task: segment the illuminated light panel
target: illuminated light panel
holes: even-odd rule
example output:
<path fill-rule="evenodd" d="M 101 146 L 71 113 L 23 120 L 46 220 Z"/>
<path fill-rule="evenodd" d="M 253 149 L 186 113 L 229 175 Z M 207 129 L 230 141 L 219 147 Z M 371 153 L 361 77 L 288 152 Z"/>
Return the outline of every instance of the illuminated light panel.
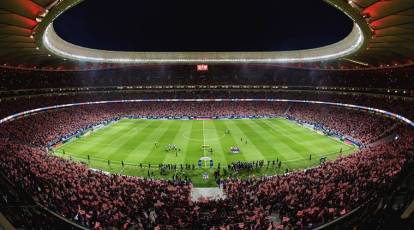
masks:
<path fill-rule="evenodd" d="M 204 64 L 201 64 L 197 65 L 197 71 L 208 71 L 208 65 Z"/>
<path fill-rule="evenodd" d="M 23 13 L 21 15 L 25 17 L 33 18 L 42 12 L 43 10 L 42 6 L 39 5 L 33 1 L 23 0 L 18 0 L 6 1 L 2 0 L 2 2 L 4 2 L 10 5 L 10 8 L 15 9 L 17 9 Z"/>
<path fill-rule="evenodd" d="M 17 14 L 11 13 L 12 14 L 8 14 L 8 17 L 14 21 L 15 21 L 15 23 L 11 22 L 10 25 L 20 26 L 21 24 L 25 25 L 22 27 L 29 29 L 30 29 L 36 26 L 37 24 L 38 23 L 34 20 L 30 18 L 25 17 Z"/>
<path fill-rule="evenodd" d="M 53 24 L 49 24 L 45 31 L 42 40 L 44 46 L 53 53 L 68 59 L 91 62 L 132 64 L 161 63 L 294 63 L 309 62 L 326 61 L 344 57 L 357 51 L 363 45 L 364 39 L 363 33 L 358 24 L 354 24 L 352 32 L 344 39 L 336 43 L 326 46 L 314 49 L 299 50 L 293 51 L 259 52 L 245 52 L 247 53 L 239 52 L 135 52 L 111 51 L 91 49 L 74 45 L 65 41 L 56 34 L 53 28 Z"/>

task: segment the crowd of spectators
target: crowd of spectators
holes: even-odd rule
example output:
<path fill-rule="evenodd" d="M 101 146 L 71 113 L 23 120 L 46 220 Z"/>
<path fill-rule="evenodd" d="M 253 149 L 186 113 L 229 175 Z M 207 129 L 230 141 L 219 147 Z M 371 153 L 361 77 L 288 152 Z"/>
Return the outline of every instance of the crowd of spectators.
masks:
<path fill-rule="evenodd" d="M 103 92 L 84 92 L 64 93 L 60 94 L 56 92 L 50 95 L 44 95 L 28 96 L 4 98 L 0 98 L 0 117 L 4 117 L 19 112 L 31 109 L 48 106 L 71 103 L 107 100 L 149 99 L 160 99 L 164 98 L 171 99 L 188 99 L 192 98 L 196 99 L 209 98 L 244 98 L 267 99 L 271 98 L 284 99 L 310 100 L 347 103 L 377 108 L 382 109 L 402 115 L 410 118 L 414 118 L 414 114 L 413 99 L 383 95 L 352 93 L 310 91 L 285 91 L 281 90 L 271 91 L 262 90 L 258 91 L 246 91 L 240 90 L 232 91 L 224 90 L 216 91 L 212 90 L 210 91 L 180 91 L 168 92 L 164 91 L 130 92 L 121 91 Z"/>
<path fill-rule="evenodd" d="M 238 162 L 232 162 L 232 163 L 228 165 L 228 170 L 239 171 L 243 171 L 245 170 L 250 171 L 254 169 L 262 168 L 264 165 L 264 161 L 262 160 L 259 161 L 247 162 L 236 161 Z"/>
<path fill-rule="evenodd" d="M 341 157 L 334 161 L 325 163 L 319 167 L 276 177 L 247 180 L 229 180 L 226 185 L 226 193 L 230 200 L 243 201 L 239 210 L 250 210 L 249 206 L 266 208 L 267 213 L 277 212 L 281 219 L 282 225 L 290 225 L 300 229 L 312 228 L 336 217 L 342 216 L 363 203 L 375 197 L 376 192 L 387 189 L 392 180 L 402 169 L 407 161 L 414 161 L 412 130 L 403 134 L 403 139 L 398 142 L 390 143 L 362 149 L 357 153 L 347 157 Z"/>
<path fill-rule="evenodd" d="M 0 90 L 44 88 L 77 87 L 131 86 L 142 85 L 220 85 L 224 84 L 233 85 L 271 85 L 290 86 L 294 85 L 307 86 L 338 86 L 355 87 L 378 88 L 398 88 L 413 89 L 414 84 L 413 79 L 413 75 L 414 71 L 413 67 L 397 68 L 389 68 L 370 70 L 338 71 L 334 70 L 316 70 L 285 68 L 274 66 L 259 65 L 255 66 L 211 66 L 208 72 L 197 72 L 195 66 L 191 65 L 183 66 L 153 66 L 109 69 L 105 70 L 79 71 L 38 71 L 11 69 L 0 69 Z"/>
<path fill-rule="evenodd" d="M 0 125 L 0 169 L 14 185 L 24 188 L 37 201 L 63 216 L 91 228 L 100 229 L 110 226 L 121 229 L 136 228 L 203 228 L 220 226 L 235 229 L 282 229 L 288 226 L 300 229 L 310 228 L 346 214 L 372 197 L 379 191 L 384 190 L 393 179 L 405 166 L 406 162 L 413 160 L 413 131 L 403 125 L 397 130 L 400 135 L 399 140 L 361 149 L 355 154 L 322 164 L 320 167 L 273 177 L 261 177 L 245 179 L 225 179 L 221 182 L 227 199 L 194 202 L 190 200 L 191 183 L 179 180 L 170 181 L 145 179 L 105 173 L 90 169 L 86 165 L 69 161 L 49 154 L 45 147 L 49 142 L 82 128 L 90 124 L 128 115 L 165 116 L 265 115 L 272 116 L 282 116 L 289 115 L 298 119 L 321 124 L 367 143 L 374 139 L 393 124 L 391 120 L 353 110 L 315 105 L 262 102 L 142 102 L 117 104 L 80 106 L 40 113 Z"/>
<path fill-rule="evenodd" d="M 287 115 L 299 120 L 305 121 L 316 125 L 323 124 L 325 132 L 332 133 L 332 132 L 341 134 L 358 139 L 364 145 L 371 143 L 384 132 L 389 128 L 392 128 L 394 121 L 390 119 L 380 117 L 376 115 L 367 113 L 366 112 L 345 110 L 341 108 L 329 106 L 302 104 L 297 104 L 291 107 Z M 355 124 L 361 124 L 356 129 Z"/>
<path fill-rule="evenodd" d="M 306 105 L 297 103 L 277 102 L 134 102 L 130 103 L 119 103 L 88 105 L 73 107 L 51 111 L 28 117 L 24 119 L 19 119 L 11 123 L 7 123 L 1 126 L 0 137 L 8 137 L 18 141 L 36 146 L 45 146 L 49 143 L 68 134 L 71 134 L 91 124 L 96 124 L 116 118 L 131 116 L 157 116 L 161 117 L 180 116 L 233 116 L 231 115 L 244 116 L 256 115 L 265 116 L 288 116 L 318 124 L 322 124 L 327 128 L 338 131 L 342 135 L 347 135 L 356 139 L 365 144 L 367 144 L 380 135 L 387 129 L 392 127 L 394 121 L 389 119 L 359 111 L 340 108 L 315 105 Z M 355 124 L 360 124 L 356 130 Z"/>
<path fill-rule="evenodd" d="M 0 148 L 2 159 L 0 164 L 5 174 L 17 185 L 23 186 L 36 200 L 65 217 L 75 220 L 88 227 L 101 229 L 103 225 L 126 229 L 132 223 L 139 229 L 154 227 L 158 224 L 174 223 L 179 224 L 181 216 L 180 212 L 170 212 L 173 210 L 184 205 L 189 206 L 188 200 L 191 185 L 184 182 L 172 182 L 160 180 L 152 180 L 116 175 L 109 175 L 91 170 L 86 165 L 73 163 L 47 153 L 41 148 L 36 148 L 25 145 L 1 141 Z"/>

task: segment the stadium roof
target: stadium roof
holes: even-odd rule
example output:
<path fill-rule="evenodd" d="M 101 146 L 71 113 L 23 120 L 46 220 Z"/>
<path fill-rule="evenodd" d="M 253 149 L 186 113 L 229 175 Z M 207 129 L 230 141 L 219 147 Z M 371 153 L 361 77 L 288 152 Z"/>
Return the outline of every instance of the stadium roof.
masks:
<path fill-rule="evenodd" d="M 355 23 L 352 32 L 344 39 L 334 44 L 314 49 L 294 51 L 259 52 L 128 52 L 95 50 L 77 46 L 63 40 L 54 32 L 52 23 L 63 12 L 82 1 L 83 0 L 2 0 L 0 4 L 0 63 L 5 67 L 58 70 L 111 68 L 121 66 L 153 63 L 160 64 L 195 63 L 229 63 L 234 64 L 259 63 L 302 68 L 336 69 L 374 68 L 410 65 L 414 64 L 414 0 L 395 0 L 391 1 L 369 0 L 326 0 L 332 7 L 336 7 L 351 18 Z"/>

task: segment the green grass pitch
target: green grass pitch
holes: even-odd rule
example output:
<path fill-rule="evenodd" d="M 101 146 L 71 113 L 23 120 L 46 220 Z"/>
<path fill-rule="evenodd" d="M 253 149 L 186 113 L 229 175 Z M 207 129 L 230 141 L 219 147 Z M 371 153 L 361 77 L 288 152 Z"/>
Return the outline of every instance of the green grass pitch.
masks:
<path fill-rule="evenodd" d="M 197 170 L 182 170 L 185 174 L 191 178 L 195 186 L 213 186 L 215 182 L 212 175 L 219 162 L 222 169 L 227 168 L 227 164 L 238 161 L 249 162 L 259 160 L 264 160 L 267 167 L 267 161 L 280 160 L 282 164 L 281 168 L 272 166 L 263 168 L 249 173 L 241 174 L 237 176 L 270 175 L 285 172 L 286 168 L 290 170 L 312 167 L 319 164 L 320 157 L 324 156 L 331 160 L 338 156 L 341 147 L 344 154 L 349 154 L 355 151 L 355 147 L 323 135 L 283 118 L 266 119 L 192 120 L 164 120 L 124 119 L 70 141 L 54 150 L 55 154 L 78 161 L 84 162 L 95 168 L 115 173 L 138 176 L 148 176 L 149 171 L 151 177 L 172 179 L 173 171 L 165 175 L 161 175 L 158 169 L 159 163 L 172 164 L 194 164 Z M 209 162 L 205 162 L 202 168 L 198 170 L 197 163 L 201 157 L 209 157 L 214 160 L 214 168 L 210 169 Z M 167 152 L 165 147 L 169 144 L 174 144 L 182 150 L 177 153 L 173 151 Z M 240 153 L 236 154 L 229 153 L 232 146 L 240 147 Z M 210 173 L 209 180 L 202 179 L 202 172 Z M 213 149 L 212 154 L 201 147 L 207 145 Z M 226 134 L 225 130 L 229 130 L 231 134 Z M 124 160 L 124 168 L 120 165 Z M 312 159 L 308 160 L 311 153 Z M 147 168 L 150 163 L 152 168 Z M 108 166 L 108 159 L 111 163 Z M 180 171 L 180 167 L 176 168 Z"/>

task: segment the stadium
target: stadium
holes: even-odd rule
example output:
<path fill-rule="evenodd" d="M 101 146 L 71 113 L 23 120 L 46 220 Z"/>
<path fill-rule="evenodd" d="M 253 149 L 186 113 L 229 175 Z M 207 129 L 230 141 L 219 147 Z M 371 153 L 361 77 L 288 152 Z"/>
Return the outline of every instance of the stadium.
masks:
<path fill-rule="evenodd" d="M 0 7 L 0 229 L 326 229 L 414 229 L 414 2 L 410 0 L 337 0 L 226 2 L 146 1 L 64 0 L 2 0 Z"/>

